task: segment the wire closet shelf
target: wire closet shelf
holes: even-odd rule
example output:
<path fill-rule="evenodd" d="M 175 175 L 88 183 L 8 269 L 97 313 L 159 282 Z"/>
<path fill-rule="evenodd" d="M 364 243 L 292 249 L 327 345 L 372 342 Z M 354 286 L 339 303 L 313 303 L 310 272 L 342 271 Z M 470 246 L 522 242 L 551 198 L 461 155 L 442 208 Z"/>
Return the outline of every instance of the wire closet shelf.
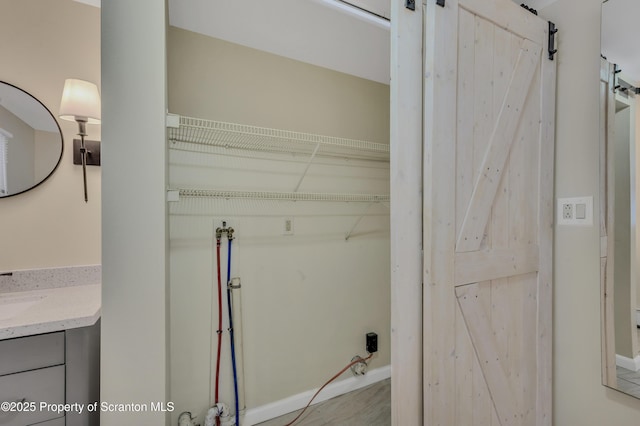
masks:
<path fill-rule="evenodd" d="M 179 142 L 220 147 L 224 148 L 266 152 L 285 153 L 296 153 L 322 156 L 339 157 L 388 162 L 390 150 L 389 145 L 367 141 L 343 138 L 268 128 L 181 116 L 169 115 L 169 121 L 180 121 L 174 125 L 169 125 L 168 139 L 171 145 Z"/>
<path fill-rule="evenodd" d="M 177 201 L 181 198 L 255 199 L 286 201 L 311 201 L 389 203 L 389 194 L 308 193 L 297 192 L 314 158 L 320 156 L 350 158 L 389 163 L 389 145 L 366 141 L 252 126 L 167 114 L 167 120 L 169 147 L 175 149 L 177 144 L 194 144 L 236 150 L 290 154 L 291 153 L 304 154 L 309 156 L 307 167 L 292 192 L 260 191 L 240 191 L 186 188 L 170 189 L 169 201 Z"/>
<path fill-rule="evenodd" d="M 318 193 L 286 192 L 258 191 L 233 191 L 202 189 L 178 189 L 179 197 L 198 198 L 244 199 L 278 200 L 276 201 L 314 201 L 337 202 L 350 202 L 389 203 L 389 195 L 363 194 Z"/>

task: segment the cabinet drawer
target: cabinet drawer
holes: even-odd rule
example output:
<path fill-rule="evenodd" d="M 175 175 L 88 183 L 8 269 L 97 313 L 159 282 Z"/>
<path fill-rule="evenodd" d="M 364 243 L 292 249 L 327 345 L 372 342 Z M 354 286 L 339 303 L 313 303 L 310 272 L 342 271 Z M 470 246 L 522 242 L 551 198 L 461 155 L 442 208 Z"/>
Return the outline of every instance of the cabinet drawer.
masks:
<path fill-rule="evenodd" d="M 57 332 L 48 334 L 38 335 L 0 341 L 0 376 L 10 374 L 47 367 L 64 363 L 64 332 Z"/>
<path fill-rule="evenodd" d="M 51 404 L 63 404 L 65 400 L 65 367 L 63 365 L 13 374 L 0 377 L 0 401 L 25 401 L 25 403 L 36 402 L 36 411 L 10 412 L 0 412 L 0 426 L 24 426 L 60 417 L 65 414 L 47 410 L 40 411 L 40 403 L 45 402 Z"/>

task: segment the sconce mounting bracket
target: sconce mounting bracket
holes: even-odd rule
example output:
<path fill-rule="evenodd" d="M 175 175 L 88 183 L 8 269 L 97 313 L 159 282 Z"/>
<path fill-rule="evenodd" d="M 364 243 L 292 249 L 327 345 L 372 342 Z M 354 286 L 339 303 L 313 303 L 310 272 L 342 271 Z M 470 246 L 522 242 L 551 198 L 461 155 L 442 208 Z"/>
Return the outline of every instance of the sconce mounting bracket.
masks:
<path fill-rule="evenodd" d="M 87 151 L 86 162 L 86 166 L 101 166 L 100 145 L 100 141 L 86 140 L 85 138 L 85 147 Z M 82 165 L 82 160 L 80 151 L 81 143 L 81 139 L 73 139 L 73 164 L 78 165 Z"/>

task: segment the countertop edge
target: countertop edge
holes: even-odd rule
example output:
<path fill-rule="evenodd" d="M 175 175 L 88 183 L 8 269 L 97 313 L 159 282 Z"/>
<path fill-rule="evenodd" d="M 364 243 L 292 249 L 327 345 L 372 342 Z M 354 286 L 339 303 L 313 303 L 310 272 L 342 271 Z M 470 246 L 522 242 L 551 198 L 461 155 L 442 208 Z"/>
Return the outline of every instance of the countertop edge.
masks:
<path fill-rule="evenodd" d="M 0 340 L 3 340 L 34 335 L 50 333 L 84 327 L 93 325 L 97 322 L 101 315 L 100 309 L 95 315 L 55 321 L 39 323 L 0 329 Z"/>
<path fill-rule="evenodd" d="M 12 321 L 7 321 L 6 325 L 0 325 L 0 340 L 50 333 L 94 325 L 101 316 L 101 292 L 94 283 L 86 286 L 66 287 L 32 291 L 21 293 L 38 294 L 46 293 L 51 299 L 44 310 L 40 310 L 36 315 L 32 313 L 24 318 L 18 317 Z M 75 300 L 75 304 L 69 310 L 68 299 L 70 292 L 74 297 L 77 293 L 80 300 Z"/>

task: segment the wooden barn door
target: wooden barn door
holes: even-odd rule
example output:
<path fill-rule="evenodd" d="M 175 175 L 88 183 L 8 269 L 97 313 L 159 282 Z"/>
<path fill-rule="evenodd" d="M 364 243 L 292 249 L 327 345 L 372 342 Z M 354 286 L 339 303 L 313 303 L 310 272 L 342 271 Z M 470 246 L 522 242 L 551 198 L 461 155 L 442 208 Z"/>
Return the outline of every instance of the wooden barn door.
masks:
<path fill-rule="evenodd" d="M 424 355 L 424 424 L 432 426 L 551 425 L 552 388 L 552 249 L 555 77 L 555 61 L 549 59 L 548 44 L 549 23 L 509 0 L 445 0 L 443 8 L 433 0 L 427 0 L 425 42 L 424 249 L 423 351 Z"/>

